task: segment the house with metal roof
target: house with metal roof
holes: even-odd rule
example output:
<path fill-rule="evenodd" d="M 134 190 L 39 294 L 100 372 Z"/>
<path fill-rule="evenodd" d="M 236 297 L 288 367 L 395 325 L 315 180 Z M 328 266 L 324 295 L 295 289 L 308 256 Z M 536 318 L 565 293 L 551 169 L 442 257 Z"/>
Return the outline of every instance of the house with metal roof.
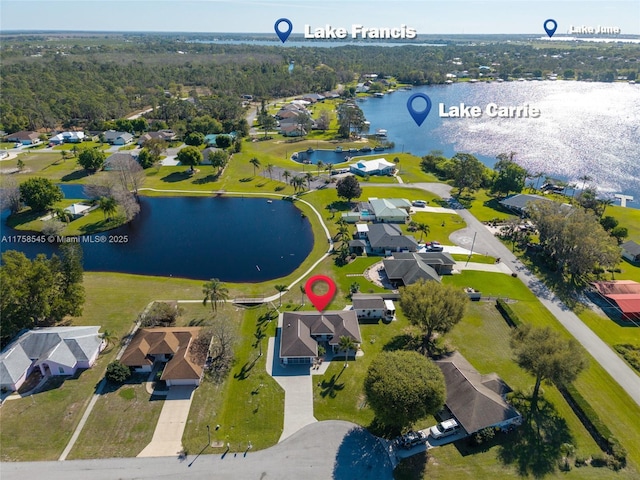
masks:
<path fill-rule="evenodd" d="M 603 281 L 593 282 L 592 285 L 599 294 L 608 301 L 609 304 L 618 310 L 620 315 L 623 320 L 632 321 L 640 319 L 640 283 L 630 280 L 619 280 L 615 281 Z"/>
<path fill-rule="evenodd" d="M 382 158 L 364 161 L 360 161 L 350 166 L 350 171 L 355 174 L 362 176 L 373 175 L 392 175 L 396 167 L 394 163 L 388 161 L 384 158 Z"/>
<path fill-rule="evenodd" d="M 56 327 L 38 328 L 24 332 L 11 342 L 0 354 L 0 388 L 11 391 L 18 390 L 34 369 L 39 369 L 43 377 L 50 376 L 73 375 L 80 369 L 90 368 L 95 362 L 100 352 L 106 346 L 99 333 L 100 326 L 86 326 L 82 327 Z"/>
<path fill-rule="evenodd" d="M 326 351 L 330 349 L 337 353 L 340 337 L 344 336 L 349 337 L 358 345 L 362 342 L 358 319 L 354 310 L 313 312 L 312 311 L 284 312 L 279 316 L 280 334 L 280 347 L 279 354 L 282 364 L 311 364 L 318 355 L 318 344 L 323 344 Z"/>
<path fill-rule="evenodd" d="M 447 396 L 445 406 L 469 435 L 486 428 L 497 428 L 504 429 L 522 424 L 522 415 L 506 401 L 506 395 L 513 390 L 495 373 L 485 375 L 480 374 L 460 353 L 456 352 L 435 362 L 442 371 L 445 379 Z"/>
<path fill-rule="evenodd" d="M 393 198 L 389 199 L 369 198 L 369 204 L 371 205 L 376 223 L 406 223 L 410 218 L 411 203 L 408 199 Z"/>

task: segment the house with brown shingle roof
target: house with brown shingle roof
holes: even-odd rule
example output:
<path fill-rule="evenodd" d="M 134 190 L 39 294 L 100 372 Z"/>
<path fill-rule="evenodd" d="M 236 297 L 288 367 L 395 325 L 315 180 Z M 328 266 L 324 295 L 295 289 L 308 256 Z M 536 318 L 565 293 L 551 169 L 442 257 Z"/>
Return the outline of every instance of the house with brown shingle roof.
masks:
<path fill-rule="evenodd" d="M 313 359 L 318 357 L 318 344 L 323 344 L 326 350 L 337 351 L 340 337 L 345 336 L 350 337 L 358 346 L 362 341 L 357 317 L 354 309 L 349 311 L 303 312 L 285 312 L 280 315 L 279 322 L 281 326 L 280 339 L 280 358 L 283 364 L 301 364 L 312 363 Z"/>
<path fill-rule="evenodd" d="M 492 428 L 507 429 L 521 424 L 522 420 L 521 414 L 506 401 L 506 396 L 512 389 L 495 373 L 481 375 L 460 353 L 456 352 L 435 362 L 443 372 L 445 380 L 447 396 L 445 406 L 469 435 L 486 428 Z"/>
<path fill-rule="evenodd" d="M 167 386 L 182 385 L 199 385 L 203 372 L 204 358 L 197 358 L 191 351 L 191 346 L 201 330 L 201 327 L 158 327 L 141 329 L 137 332 L 122 356 L 121 362 L 138 372 L 151 372 L 155 362 L 166 362 L 160 379 L 165 381 Z"/>

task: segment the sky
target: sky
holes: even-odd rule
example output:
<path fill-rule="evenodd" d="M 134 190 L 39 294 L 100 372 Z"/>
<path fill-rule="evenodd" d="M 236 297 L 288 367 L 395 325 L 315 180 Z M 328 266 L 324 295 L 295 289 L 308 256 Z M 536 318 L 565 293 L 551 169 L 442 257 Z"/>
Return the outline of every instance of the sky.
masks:
<path fill-rule="evenodd" d="M 571 25 L 619 27 L 623 34 L 640 35 L 640 0 L 395 0 L 254 0 L 250 1 L 196 0 L 0 0 L 0 30 L 131 31 L 178 32 L 235 32 L 272 33 L 276 19 L 287 18 L 293 23 L 293 33 L 303 33 L 305 23 L 314 28 L 328 25 L 350 29 L 352 24 L 361 24 L 367 27 L 399 27 L 403 24 L 415 28 L 419 34 L 544 34 L 543 24 L 546 19 L 553 19 L 558 23 L 557 34 L 566 33 Z"/>

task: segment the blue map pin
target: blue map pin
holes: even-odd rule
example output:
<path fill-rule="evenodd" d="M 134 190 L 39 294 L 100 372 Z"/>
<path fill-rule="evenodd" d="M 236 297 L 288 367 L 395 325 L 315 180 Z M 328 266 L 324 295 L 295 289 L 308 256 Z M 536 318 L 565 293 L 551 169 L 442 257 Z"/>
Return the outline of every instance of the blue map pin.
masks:
<path fill-rule="evenodd" d="M 551 19 L 547 19 L 544 23 L 543 25 L 544 29 L 549 37 L 551 38 L 553 36 L 556 31 L 557 27 L 557 23 L 555 20 Z M 551 27 L 547 26 L 551 23 Z"/>
<path fill-rule="evenodd" d="M 424 121 L 428 116 L 431 109 L 432 105 L 431 99 L 425 94 L 421 93 L 417 93 L 410 96 L 407 102 L 407 108 L 410 114 L 418 126 L 421 126 Z M 421 111 L 415 110 L 412 105 L 417 98 L 425 99 L 426 103 L 426 108 Z"/>
<path fill-rule="evenodd" d="M 279 18 L 275 23 L 274 28 L 277 35 L 284 44 L 293 30 L 292 22 L 289 19 L 285 18 Z M 288 25 L 288 29 L 285 31 L 280 31 L 278 26 L 282 23 L 286 23 Z"/>

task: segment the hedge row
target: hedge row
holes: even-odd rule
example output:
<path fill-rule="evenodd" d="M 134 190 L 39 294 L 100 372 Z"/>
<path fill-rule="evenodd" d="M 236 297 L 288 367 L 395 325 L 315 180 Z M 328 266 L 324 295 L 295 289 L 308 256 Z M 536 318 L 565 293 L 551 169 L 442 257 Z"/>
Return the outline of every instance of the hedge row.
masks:
<path fill-rule="evenodd" d="M 559 388 L 560 391 L 574 411 L 602 449 L 613 457 L 617 462 L 618 467 L 621 468 L 626 465 L 626 450 L 614 436 L 607 426 L 600 418 L 587 401 L 577 390 L 574 385 L 570 384 Z"/>
<path fill-rule="evenodd" d="M 519 327 L 523 323 L 517 315 L 505 301 L 499 298 L 498 298 L 496 302 L 496 307 L 510 326 L 513 327 Z"/>

